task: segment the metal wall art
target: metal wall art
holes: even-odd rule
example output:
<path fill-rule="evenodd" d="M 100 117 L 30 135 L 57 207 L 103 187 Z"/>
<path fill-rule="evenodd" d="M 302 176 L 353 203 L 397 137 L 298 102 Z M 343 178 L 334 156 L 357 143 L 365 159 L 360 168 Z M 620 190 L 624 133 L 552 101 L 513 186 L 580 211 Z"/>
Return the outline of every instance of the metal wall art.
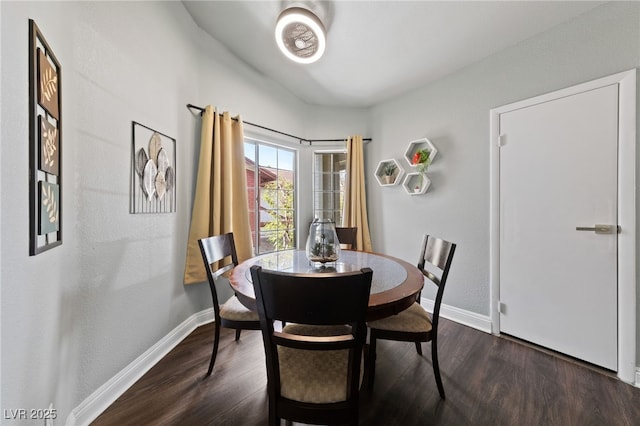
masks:
<path fill-rule="evenodd" d="M 132 179 L 130 213 L 171 213 L 176 211 L 176 140 L 139 123 L 133 121 L 132 130 Z"/>
<path fill-rule="evenodd" d="M 29 20 L 29 124 L 30 146 L 29 152 L 30 194 L 30 242 L 29 247 L 30 255 L 36 255 L 44 251 L 62 244 L 62 158 L 61 154 L 62 140 L 61 130 L 62 126 L 61 99 L 61 67 L 53 52 L 33 20 Z"/>

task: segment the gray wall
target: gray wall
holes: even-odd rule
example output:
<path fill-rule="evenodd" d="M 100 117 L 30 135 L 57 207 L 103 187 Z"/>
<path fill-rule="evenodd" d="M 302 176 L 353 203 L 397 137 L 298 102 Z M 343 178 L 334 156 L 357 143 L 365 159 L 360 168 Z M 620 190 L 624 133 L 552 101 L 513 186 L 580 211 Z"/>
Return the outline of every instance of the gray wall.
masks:
<path fill-rule="evenodd" d="M 425 196 L 408 197 L 400 187 L 386 188 L 369 184 L 370 225 L 376 232 L 373 237 L 375 250 L 383 250 L 409 260 L 417 260 L 419 241 L 416 234 L 433 233 L 459 243 L 447 290 L 444 297 L 444 303 L 479 314 L 489 315 L 490 294 L 489 289 L 489 176 L 489 112 L 491 108 L 640 66 L 640 3 L 613 2 L 602 6 L 542 34 L 520 43 L 426 86 L 373 108 L 371 119 L 375 141 L 369 148 L 370 159 L 368 163 L 370 175 L 379 161 L 388 158 L 401 158 L 409 141 L 427 136 L 439 150 L 438 156 L 430 168 L 431 187 Z M 636 354 L 640 354 L 640 335 Z"/>

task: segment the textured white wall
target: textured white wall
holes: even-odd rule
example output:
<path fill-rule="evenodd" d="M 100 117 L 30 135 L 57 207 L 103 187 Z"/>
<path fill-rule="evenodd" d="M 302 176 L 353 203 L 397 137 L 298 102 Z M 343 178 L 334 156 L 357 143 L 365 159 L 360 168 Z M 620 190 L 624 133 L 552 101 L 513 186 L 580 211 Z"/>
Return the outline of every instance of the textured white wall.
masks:
<path fill-rule="evenodd" d="M 2 3 L 2 152 L 2 201 L 11 207 L 2 210 L 2 241 L 13 250 L 2 253 L 2 409 L 47 408 L 52 401 L 62 420 L 77 404 L 192 313 L 205 308 L 206 288 L 182 288 L 181 280 L 192 169 L 187 152 L 191 151 L 192 120 L 184 108 L 186 95 L 197 91 L 197 73 L 192 69 L 198 58 L 184 33 L 191 20 L 177 3 L 152 4 L 136 3 Z M 62 65 L 63 245 L 37 256 L 28 257 L 28 18 L 34 18 Z M 177 138 L 178 213 L 162 215 L 129 215 L 128 208 L 132 119 Z"/>
<path fill-rule="evenodd" d="M 640 3 L 612 2 L 553 29 L 523 42 L 424 87 L 373 108 L 371 120 L 375 142 L 370 148 L 370 174 L 380 159 L 401 157 L 409 141 L 427 136 L 437 147 L 440 153 L 428 172 L 433 184 L 426 196 L 408 197 L 400 187 L 384 188 L 370 184 L 369 197 L 374 248 L 402 257 L 413 262 L 417 261 L 420 233 L 432 233 L 459 243 L 444 300 L 447 304 L 484 315 L 489 313 L 489 110 L 495 107 L 639 66 L 640 62 Z M 425 296 L 434 297 L 428 291 Z M 638 351 L 640 356 L 640 337 Z"/>
<path fill-rule="evenodd" d="M 52 401 L 61 425 L 74 407 L 188 317 L 210 306 L 210 294 L 206 285 L 182 286 L 182 275 L 199 145 L 200 121 L 185 108 L 186 103 L 212 104 L 257 123 L 305 137 L 316 137 L 307 130 L 315 120 L 314 107 L 305 104 L 279 86 L 256 73 L 199 30 L 179 2 L 4 2 L 0 2 L 2 47 L 1 172 L 1 228 L 3 250 L 0 278 L 2 282 L 2 409 L 47 408 Z M 63 159 L 63 245 L 37 256 L 28 257 L 28 18 L 34 18 L 62 65 Z M 177 214 L 133 215 L 128 213 L 131 145 L 131 124 L 133 120 L 177 138 Z M 348 120 L 331 129 L 339 137 L 366 126 Z M 310 149 L 301 150 L 301 162 L 310 162 Z"/>

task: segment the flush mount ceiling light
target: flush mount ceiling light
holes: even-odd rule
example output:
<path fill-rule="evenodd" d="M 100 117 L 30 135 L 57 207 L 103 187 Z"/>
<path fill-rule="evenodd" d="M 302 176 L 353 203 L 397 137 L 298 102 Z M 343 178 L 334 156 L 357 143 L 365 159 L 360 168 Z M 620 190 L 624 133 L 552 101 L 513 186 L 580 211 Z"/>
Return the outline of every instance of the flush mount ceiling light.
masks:
<path fill-rule="evenodd" d="M 301 7 L 290 7 L 281 12 L 278 18 L 275 31 L 275 36 L 277 44 L 286 57 L 296 62 L 304 64 L 309 64 L 318 60 L 324 53 L 326 46 L 326 39 L 325 28 L 321 20 L 311 10 Z"/>

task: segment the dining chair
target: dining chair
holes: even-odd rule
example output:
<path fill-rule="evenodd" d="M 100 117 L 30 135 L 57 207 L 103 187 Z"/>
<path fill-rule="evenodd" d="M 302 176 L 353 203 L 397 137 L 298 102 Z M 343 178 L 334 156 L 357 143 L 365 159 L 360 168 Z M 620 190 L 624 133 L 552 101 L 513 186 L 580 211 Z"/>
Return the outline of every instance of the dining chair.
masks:
<path fill-rule="evenodd" d="M 221 327 L 235 329 L 235 340 L 239 341 L 242 330 L 260 330 L 259 315 L 243 306 L 235 295 L 228 299 L 224 304 L 220 305 L 215 285 L 216 281 L 220 276 L 239 264 L 235 247 L 233 232 L 220 235 L 201 239 L 198 242 L 203 259 L 211 292 L 214 312 L 214 323 L 215 333 L 211 358 L 206 376 L 211 375 L 217 355 Z M 220 265 L 227 259 L 227 263 L 220 267 Z"/>
<path fill-rule="evenodd" d="M 429 235 L 425 235 L 417 267 L 421 270 L 426 280 L 437 287 L 433 313 L 430 317 L 427 312 L 420 304 L 420 292 L 412 306 L 396 315 L 367 323 L 370 331 L 367 380 L 368 388 L 372 389 L 375 376 L 376 341 L 381 339 L 388 340 L 414 342 L 419 355 L 422 355 L 421 342 L 431 341 L 432 363 L 436 382 L 441 399 L 445 399 L 445 394 L 439 369 L 437 350 L 437 339 L 439 316 L 443 294 L 456 244 Z"/>
<path fill-rule="evenodd" d="M 336 233 L 339 241 L 341 245 L 347 245 L 347 248 L 355 250 L 357 245 L 357 233 L 358 227 L 336 227 Z"/>
<path fill-rule="evenodd" d="M 281 420 L 311 424 L 358 424 L 359 392 L 362 374 L 362 356 L 367 334 L 366 317 L 372 274 L 369 268 L 347 273 L 300 274 L 268 271 L 254 264 L 251 271 L 264 344 L 268 381 L 269 425 L 279 425 Z M 283 321 L 289 324 L 280 331 L 273 325 Z"/>

